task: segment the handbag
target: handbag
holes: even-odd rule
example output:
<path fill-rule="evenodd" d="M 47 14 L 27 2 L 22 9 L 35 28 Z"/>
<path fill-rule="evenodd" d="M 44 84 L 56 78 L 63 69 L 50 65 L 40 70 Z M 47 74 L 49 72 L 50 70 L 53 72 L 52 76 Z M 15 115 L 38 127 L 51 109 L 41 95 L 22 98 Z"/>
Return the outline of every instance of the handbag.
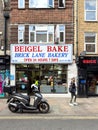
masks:
<path fill-rule="evenodd" d="M 69 92 L 72 92 L 72 85 L 70 84 L 69 88 Z"/>
<path fill-rule="evenodd" d="M 71 83 L 69 87 L 69 92 L 71 93 L 75 93 L 76 92 L 76 88 L 74 87 L 72 83 Z"/>

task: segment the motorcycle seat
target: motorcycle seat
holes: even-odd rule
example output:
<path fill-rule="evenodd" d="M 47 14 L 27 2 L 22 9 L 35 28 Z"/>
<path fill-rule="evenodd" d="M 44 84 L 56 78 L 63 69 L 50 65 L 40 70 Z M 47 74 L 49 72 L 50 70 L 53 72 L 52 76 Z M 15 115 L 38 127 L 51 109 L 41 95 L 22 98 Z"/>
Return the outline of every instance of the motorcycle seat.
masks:
<path fill-rule="evenodd" d="M 24 95 L 20 93 L 16 93 L 13 95 L 17 96 L 22 97 L 28 100 L 29 102 L 30 100 L 30 96 L 28 95 Z"/>

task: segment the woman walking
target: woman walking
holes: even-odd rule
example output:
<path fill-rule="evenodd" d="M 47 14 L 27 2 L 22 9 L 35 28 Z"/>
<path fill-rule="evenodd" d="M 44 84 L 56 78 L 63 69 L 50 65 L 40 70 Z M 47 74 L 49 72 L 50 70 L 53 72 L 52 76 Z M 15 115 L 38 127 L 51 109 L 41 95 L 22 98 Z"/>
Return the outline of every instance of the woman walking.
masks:
<path fill-rule="evenodd" d="M 77 95 L 76 94 L 76 89 L 75 78 L 72 78 L 71 81 L 70 85 L 69 90 L 71 94 L 71 97 L 69 105 L 74 106 L 74 105 L 78 105 L 76 102 Z"/>

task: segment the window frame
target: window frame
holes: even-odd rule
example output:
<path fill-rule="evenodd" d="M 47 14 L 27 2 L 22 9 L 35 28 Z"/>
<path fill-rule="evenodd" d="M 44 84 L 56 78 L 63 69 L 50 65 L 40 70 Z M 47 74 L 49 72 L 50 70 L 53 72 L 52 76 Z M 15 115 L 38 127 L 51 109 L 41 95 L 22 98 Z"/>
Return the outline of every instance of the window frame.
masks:
<path fill-rule="evenodd" d="M 31 25 L 29 25 L 29 43 L 35 43 L 35 42 L 38 43 L 54 43 L 54 35 L 53 37 L 53 41 L 51 42 L 49 42 L 49 35 L 50 33 L 48 29 L 48 26 L 54 26 L 52 25 L 42 25 L 38 24 L 40 25 L 35 24 L 36 25 L 33 24 Z M 47 36 L 47 40 L 48 41 L 44 42 L 43 41 L 37 42 L 36 38 L 37 32 L 41 32 L 40 28 L 39 31 L 37 28 L 40 26 L 41 27 L 42 26 L 43 27 L 47 27 L 47 30 L 45 30 L 43 29 L 42 35 L 44 31 L 45 32 L 46 31 Z M 30 40 L 31 38 L 30 37 L 30 33 L 32 32 L 36 33 L 34 35 L 34 40 L 35 38 L 34 42 L 31 42 Z M 30 26 L 35 26 L 35 31 L 31 31 L 30 28 Z M 54 34 L 53 35 L 55 34 L 52 32 L 50 32 Z"/>
<path fill-rule="evenodd" d="M 61 42 L 59 38 L 59 43 L 63 43 L 65 42 L 65 26 L 63 25 L 59 25 L 59 28 L 61 27 L 60 26 L 64 26 L 64 30 L 62 31 L 60 31 L 60 29 L 59 30 L 59 33 L 64 32 L 63 33 L 63 37 L 64 37 L 62 42 Z M 59 34 L 59 35 L 60 35 L 61 34 Z"/>
<path fill-rule="evenodd" d="M 24 9 L 25 7 L 25 0 L 18 0 L 18 8 L 20 9 Z M 22 7 L 21 5 L 22 2 Z"/>
<path fill-rule="evenodd" d="M 97 33 L 93 32 L 85 32 L 84 35 L 84 48 L 86 52 L 86 54 L 93 54 L 97 53 Z M 86 34 L 89 35 L 90 34 L 95 35 L 95 42 L 87 42 L 85 41 L 86 35 Z M 87 44 L 94 45 L 95 45 L 95 52 L 87 52 L 86 47 Z"/>
<path fill-rule="evenodd" d="M 38 7 L 36 5 L 35 6 L 30 4 L 30 2 L 31 0 L 29 0 L 29 7 L 31 9 L 31 8 L 37 9 L 37 8 L 54 8 L 54 0 L 52 0 L 52 4 L 49 6 L 49 0 L 47 0 L 47 7 Z M 37 1 L 37 0 L 34 0 Z M 36 3 L 35 4 L 36 4 Z M 52 6 L 53 5 L 53 6 Z"/>
<path fill-rule="evenodd" d="M 86 7 L 86 2 L 90 0 L 86 0 L 85 0 L 84 5 L 84 20 L 87 21 L 97 21 L 97 4 L 97 0 L 95 0 L 96 4 L 96 8 L 95 6 L 96 9 L 94 10 L 87 10 Z M 95 12 L 95 19 L 94 20 L 89 18 L 90 19 L 85 18 L 87 17 L 87 13 L 90 12 Z M 92 0 L 90 1 L 94 2 L 94 0 Z"/>
<path fill-rule="evenodd" d="M 61 44 L 61 43 L 65 43 L 65 25 L 64 24 L 58 24 L 57 35 L 56 35 L 56 29 L 55 29 L 55 26 L 57 26 L 57 25 L 53 25 L 53 24 L 43 24 L 43 25 L 40 24 L 37 25 L 37 24 L 31 24 L 29 25 L 29 43 L 60 43 Z M 47 41 L 46 42 L 40 41 L 40 42 L 37 42 L 37 40 L 36 40 L 36 33 L 37 31 L 42 31 L 40 29 L 38 30 L 36 29 L 38 26 L 42 26 L 47 28 Z M 34 32 L 34 41 L 31 41 L 32 38 L 31 37 L 30 35 L 32 32 Z M 63 32 L 63 41 L 60 41 L 60 33 Z M 64 30 L 62 31 L 59 30 L 59 33 L 58 30 L 60 26 L 62 26 L 62 25 L 64 26 Z M 30 31 L 30 27 L 36 26 L 34 27 L 35 28 L 35 31 L 31 29 Z M 50 39 L 49 39 L 49 35 L 52 35 L 50 37 L 52 37 L 52 41 L 50 41 Z M 58 38 L 58 41 L 56 42 L 56 40 L 55 39 Z M 50 28 L 49 27 L 50 26 Z M 52 29 L 52 28 L 54 28 Z M 44 30 L 45 31 L 45 30 Z M 50 31 L 49 30 L 50 30 Z M 51 30 L 52 30 L 52 31 Z"/>
<path fill-rule="evenodd" d="M 55 29 L 55 33 L 54 31 L 55 35 L 55 42 L 56 44 L 60 43 L 65 43 L 65 25 L 63 24 L 58 24 L 54 26 L 56 26 Z M 64 37 L 62 42 L 60 40 L 60 33 L 63 32 L 63 37 Z M 60 31 L 60 26 L 64 26 L 64 31 Z"/>
<path fill-rule="evenodd" d="M 23 25 L 18 25 L 18 43 L 24 43 L 24 39 L 25 30 L 25 26 Z M 22 41 L 19 40 L 23 39 Z M 20 30 L 20 28 L 21 28 L 21 29 Z M 23 36 L 20 36 L 21 35 Z M 21 37 L 23 38 L 20 38 Z"/>
<path fill-rule="evenodd" d="M 60 6 L 60 2 L 61 0 L 58 0 L 58 8 L 65 8 L 65 0 L 62 0 L 62 3 L 64 2 L 64 6 Z"/>

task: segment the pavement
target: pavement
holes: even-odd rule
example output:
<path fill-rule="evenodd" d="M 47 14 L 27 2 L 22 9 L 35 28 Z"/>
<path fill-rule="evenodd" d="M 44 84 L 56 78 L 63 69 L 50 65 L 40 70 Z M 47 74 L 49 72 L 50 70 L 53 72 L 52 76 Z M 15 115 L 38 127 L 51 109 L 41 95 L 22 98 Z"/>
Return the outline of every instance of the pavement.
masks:
<path fill-rule="evenodd" d="M 47 99 L 49 104 L 50 104 L 50 112 L 46 114 L 42 114 L 34 112 L 35 113 L 23 113 L 24 114 L 18 113 L 18 116 L 28 116 L 28 114 L 30 115 L 29 116 L 33 115 L 34 116 L 43 116 L 41 115 L 48 116 L 52 116 L 50 117 L 58 116 L 62 117 L 65 116 L 70 117 L 68 116 L 79 117 L 97 117 L 98 119 L 98 97 L 81 98 L 77 98 L 77 101 L 78 105 L 76 106 L 71 106 L 69 105 L 70 97 L 60 96 L 48 97 L 50 96 L 45 96 L 43 97 Z M 8 104 L 6 103 L 7 99 L 0 99 L 0 117 L 7 116 L 7 117 L 10 116 L 10 117 L 13 116 L 17 116 L 17 113 L 14 113 L 10 112 L 7 106 Z M 31 96 L 31 98 L 31 103 L 33 100 Z"/>

